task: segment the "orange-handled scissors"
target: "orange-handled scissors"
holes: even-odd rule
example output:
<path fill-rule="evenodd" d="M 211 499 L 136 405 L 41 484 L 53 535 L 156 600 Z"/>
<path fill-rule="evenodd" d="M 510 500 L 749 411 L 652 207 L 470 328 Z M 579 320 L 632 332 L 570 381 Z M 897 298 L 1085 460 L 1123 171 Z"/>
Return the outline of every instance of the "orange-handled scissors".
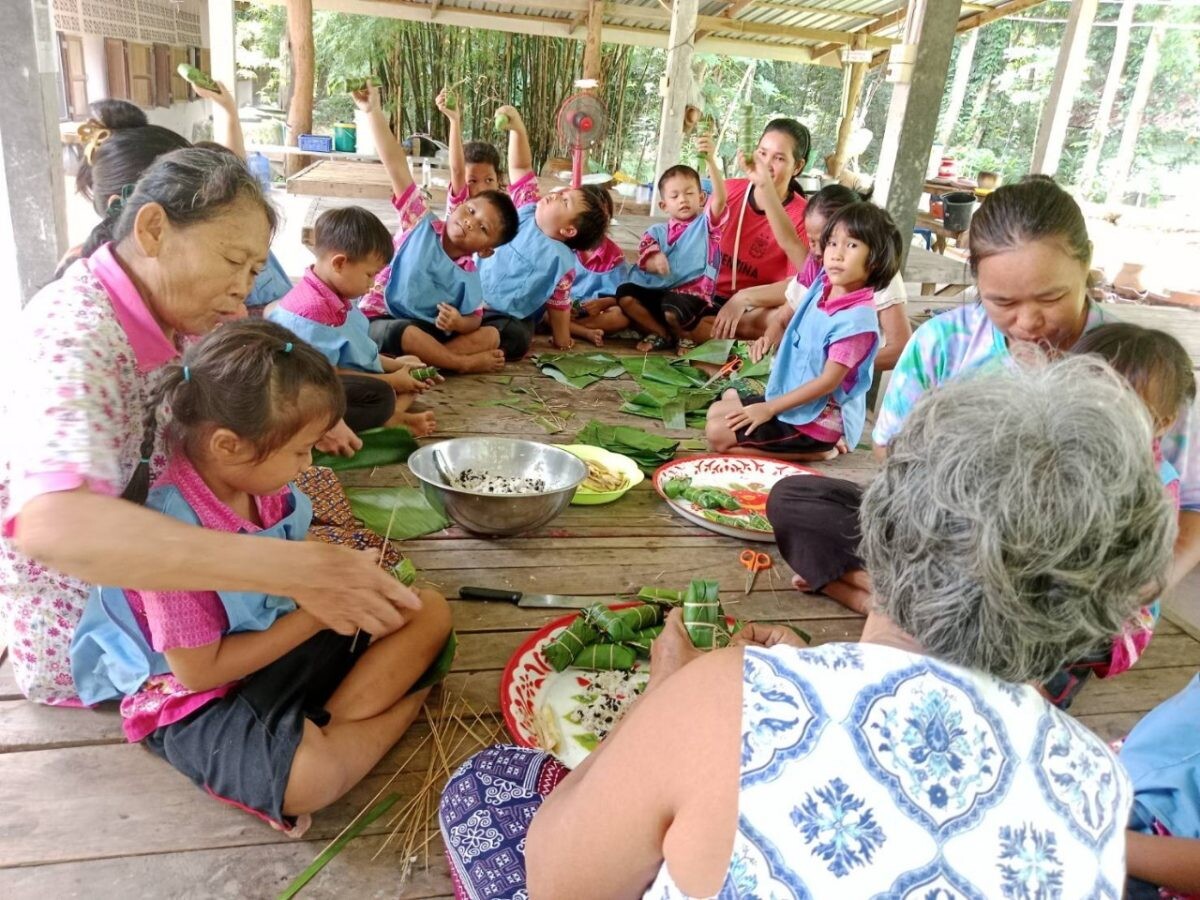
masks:
<path fill-rule="evenodd" d="M 739 559 L 742 566 L 748 570 L 744 592 L 747 596 L 753 588 L 759 572 L 772 568 L 772 560 L 767 554 L 747 549 L 741 552 Z"/>
<path fill-rule="evenodd" d="M 707 388 L 722 378 L 730 375 L 740 370 L 744 362 L 743 358 L 735 354 L 733 358 L 728 361 L 710 378 L 702 386 L 702 388 Z"/>

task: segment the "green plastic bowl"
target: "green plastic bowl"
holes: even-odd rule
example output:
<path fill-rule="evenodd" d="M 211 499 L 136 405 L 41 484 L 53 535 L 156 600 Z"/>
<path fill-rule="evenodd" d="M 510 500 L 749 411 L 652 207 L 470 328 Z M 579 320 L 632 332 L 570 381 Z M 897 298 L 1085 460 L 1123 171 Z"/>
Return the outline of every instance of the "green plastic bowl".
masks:
<path fill-rule="evenodd" d="M 591 445 L 578 444 L 574 445 L 561 445 L 560 448 L 583 460 L 589 460 L 600 463 L 612 470 L 625 475 L 628 479 L 625 486 L 617 490 L 605 492 L 592 491 L 582 486 L 578 487 L 571 501 L 571 505 L 600 505 L 614 502 L 644 480 L 645 476 L 634 460 L 629 457 Z"/>

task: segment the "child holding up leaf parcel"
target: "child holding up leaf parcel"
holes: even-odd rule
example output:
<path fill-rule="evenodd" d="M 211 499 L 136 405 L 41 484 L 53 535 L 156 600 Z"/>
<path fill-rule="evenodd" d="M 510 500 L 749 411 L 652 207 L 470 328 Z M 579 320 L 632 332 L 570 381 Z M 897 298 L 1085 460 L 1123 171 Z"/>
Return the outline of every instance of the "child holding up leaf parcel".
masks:
<path fill-rule="evenodd" d="M 872 204 L 860 201 L 843 207 L 830 216 L 821 238 L 824 272 L 805 290 L 794 281 L 789 288 L 804 291 L 783 335 L 764 396 L 744 403 L 732 389 L 708 409 L 706 432 L 711 451 L 806 460 L 836 457 L 839 440 L 854 448 L 860 438 L 866 415 L 866 394 L 873 379 L 873 362 L 881 342 L 873 294 L 890 283 L 900 265 L 902 239 L 889 214 Z M 755 160 L 743 161 L 775 233 L 792 226 L 770 184 L 769 171 Z"/>
<path fill-rule="evenodd" d="M 720 260 L 720 240 L 728 218 L 724 177 L 716 158 L 712 136 L 702 134 L 696 138 L 696 150 L 706 162 L 713 189 L 710 199 L 702 189 L 699 171 L 687 165 L 675 165 L 665 171 L 658 180 L 659 209 L 667 214 L 669 221 L 653 225 L 646 231 L 639 246 L 639 262 L 631 280 L 616 289 L 620 308 L 646 337 L 636 346 L 642 353 L 690 342 L 685 336 L 705 316 L 714 313 L 713 297 Z"/>
<path fill-rule="evenodd" d="M 509 133 L 508 166 L 511 181 L 509 191 L 518 210 L 519 228 L 516 238 L 479 263 L 485 306 L 484 325 L 496 328 L 500 335 L 500 346 L 507 359 L 519 359 L 529 350 L 535 328 L 544 315 L 549 321 L 553 345 L 560 350 L 573 347 L 571 332 L 571 287 L 575 277 L 576 251 L 590 249 L 602 240 L 611 216 L 611 202 L 602 188 L 587 185 L 542 196 L 532 169 L 532 158 L 525 124 L 516 108 L 506 105 L 496 111 Z"/>
<path fill-rule="evenodd" d="M 496 372 L 504 366 L 504 355 L 497 349 L 501 337 L 495 328 L 483 327 L 483 297 L 476 258 L 485 259 L 517 235 L 517 214 L 510 197 L 498 191 L 484 191 L 455 208 L 443 222 L 433 215 L 416 187 L 405 152 L 392 133 L 382 111 L 377 86 L 353 93 L 356 105 L 366 113 L 376 147 L 393 186 L 393 204 L 400 214 L 401 224 L 394 241 L 395 251 L 390 265 L 378 275 L 371 290 L 362 297 L 358 307 L 370 319 L 369 334 L 383 353 L 397 356 L 409 353 L 440 369 L 459 372 Z"/>

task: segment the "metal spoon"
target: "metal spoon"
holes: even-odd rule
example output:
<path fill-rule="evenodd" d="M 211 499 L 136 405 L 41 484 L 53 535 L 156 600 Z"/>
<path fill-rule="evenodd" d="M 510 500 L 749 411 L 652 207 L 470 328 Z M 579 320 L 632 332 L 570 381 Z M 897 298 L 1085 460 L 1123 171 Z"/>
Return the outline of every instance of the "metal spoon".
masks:
<path fill-rule="evenodd" d="M 433 454 L 434 465 L 443 481 L 448 486 L 454 486 L 456 482 L 454 477 L 444 456 L 438 449 L 434 449 Z"/>

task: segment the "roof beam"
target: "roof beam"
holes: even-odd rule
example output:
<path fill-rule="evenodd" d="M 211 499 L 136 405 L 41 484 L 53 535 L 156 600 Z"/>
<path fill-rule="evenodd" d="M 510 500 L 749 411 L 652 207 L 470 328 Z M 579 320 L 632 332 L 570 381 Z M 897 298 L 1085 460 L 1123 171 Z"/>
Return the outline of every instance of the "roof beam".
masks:
<path fill-rule="evenodd" d="M 806 41 L 822 41 L 845 45 L 852 44 L 855 32 L 769 24 L 732 19 L 727 19 L 722 16 L 697 16 L 698 28 L 705 33 L 722 32 L 735 32 L 739 34 Z M 606 4 L 606 10 L 613 18 L 630 19 L 658 23 L 669 23 L 670 15 L 653 7 L 642 7 L 619 3 Z M 896 42 L 892 39 L 875 37 L 869 31 L 865 41 L 868 48 L 886 49 Z"/>
<path fill-rule="evenodd" d="M 783 2 L 772 2 L 772 0 L 751 0 L 756 10 L 771 10 L 788 13 L 834 16 L 857 19 L 872 20 L 879 18 L 878 13 L 872 13 L 848 10 L 832 9 L 828 7 L 805 5 L 799 5 Z M 731 12 L 732 7 L 720 13 L 720 17 L 729 18 L 736 16 L 737 12 Z"/>
<path fill-rule="evenodd" d="M 956 32 L 961 33 L 987 24 L 1041 4 L 1047 0 L 1010 0 L 988 10 L 979 12 L 960 19 Z"/>
<path fill-rule="evenodd" d="M 875 35 L 903 22 L 907 14 L 907 6 L 901 5 L 898 9 L 861 28 L 868 35 Z M 839 42 L 830 42 L 813 48 L 812 52 L 814 62 L 821 63 L 830 54 L 841 50 L 845 45 Z M 859 33 L 858 28 L 854 33 Z"/>

